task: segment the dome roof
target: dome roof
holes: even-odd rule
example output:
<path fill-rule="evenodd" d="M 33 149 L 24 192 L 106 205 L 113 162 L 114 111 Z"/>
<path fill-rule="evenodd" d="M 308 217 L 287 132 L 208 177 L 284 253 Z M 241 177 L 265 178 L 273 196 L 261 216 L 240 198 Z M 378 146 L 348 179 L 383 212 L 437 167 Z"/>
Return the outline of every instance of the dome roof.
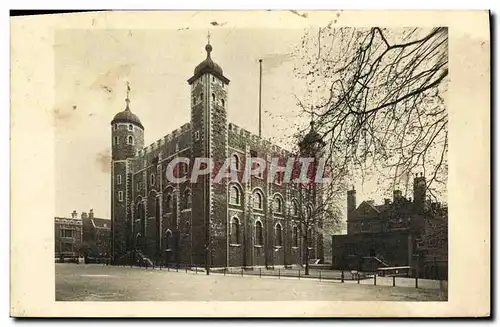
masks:
<path fill-rule="evenodd" d="M 133 113 L 130 111 L 129 107 L 127 102 L 127 106 L 125 110 L 116 114 L 111 122 L 111 124 L 118 123 L 131 123 L 136 125 L 144 129 L 144 128 L 139 118 Z"/>
<path fill-rule="evenodd" d="M 223 75 L 223 71 L 221 67 L 213 61 L 210 55 L 210 54 L 212 50 L 212 46 L 208 43 L 205 48 L 207 52 L 207 58 L 198 65 L 196 67 L 194 71 L 195 76 L 196 75 L 200 73 L 202 73 L 206 71 L 212 71 L 217 73 L 221 75 Z"/>
<path fill-rule="evenodd" d="M 227 84 L 229 83 L 229 80 L 223 75 L 223 71 L 221 67 L 211 59 L 212 46 L 208 43 L 205 47 L 207 54 L 206 59 L 196 66 L 193 77 L 192 77 L 187 81 L 191 84 L 195 80 L 202 75 L 206 73 L 212 73 Z"/>

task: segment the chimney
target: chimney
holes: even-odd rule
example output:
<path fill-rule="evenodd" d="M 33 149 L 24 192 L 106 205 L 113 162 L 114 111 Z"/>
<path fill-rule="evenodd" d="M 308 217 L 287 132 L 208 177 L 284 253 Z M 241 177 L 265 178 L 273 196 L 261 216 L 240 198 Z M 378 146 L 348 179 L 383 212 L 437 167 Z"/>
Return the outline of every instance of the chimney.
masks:
<path fill-rule="evenodd" d="M 84 219 L 88 218 L 87 217 L 87 213 L 86 212 L 82 212 L 81 214 L 81 218 Z"/>
<path fill-rule="evenodd" d="M 78 215 L 76 211 L 77 210 L 73 210 L 72 214 L 71 212 L 71 216 L 73 219 L 77 219 L 78 217 Z"/>
<path fill-rule="evenodd" d="M 384 200 L 384 204 L 387 205 L 391 204 L 391 200 L 389 198 L 385 198 Z"/>
<path fill-rule="evenodd" d="M 93 209 L 90 209 L 89 212 L 88 217 L 90 218 L 94 218 L 94 216 Z"/>
<path fill-rule="evenodd" d="M 393 193 L 393 201 L 395 202 L 401 198 L 402 196 L 402 191 L 400 190 L 394 190 Z"/>
<path fill-rule="evenodd" d="M 417 176 L 414 178 L 413 193 L 414 202 L 417 207 L 420 211 L 424 210 L 424 204 L 426 196 L 426 179 L 423 175 L 423 173 L 420 173 L 420 176 Z"/>
<path fill-rule="evenodd" d="M 351 217 L 356 208 L 356 191 L 353 185 L 353 189 L 347 191 L 347 213 L 348 219 Z"/>

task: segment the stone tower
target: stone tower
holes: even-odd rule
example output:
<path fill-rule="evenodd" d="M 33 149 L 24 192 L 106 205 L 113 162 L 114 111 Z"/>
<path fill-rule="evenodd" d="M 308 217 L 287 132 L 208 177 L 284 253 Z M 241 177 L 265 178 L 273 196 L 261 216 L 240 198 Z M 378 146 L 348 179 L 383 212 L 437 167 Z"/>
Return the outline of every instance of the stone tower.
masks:
<path fill-rule="evenodd" d="M 137 116 L 131 112 L 129 94 L 130 88 L 127 82 L 127 89 L 126 106 L 125 110 L 116 114 L 111 122 L 112 148 L 111 179 L 111 211 L 112 225 L 111 229 L 112 233 L 112 253 L 114 262 L 118 263 L 126 260 L 127 251 L 131 250 L 129 242 L 129 237 L 132 220 L 131 219 L 130 204 L 132 200 L 131 177 L 130 164 L 129 159 L 134 158 L 138 150 L 144 148 L 144 128 L 141 122 Z"/>
<path fill-rule="evenodd" d="M 420 175 L 416 174 L 413 184 L 413 189 L 414 203 L 415 207 L 418 212 L 423 212 L 425 208 L 426 187 L 426 179 L 424 175 L 423 177 L 423 173 L 420 173 Z"/>
<path fill-rule="evenodd" d="M 212 47 L 209 41 L 205 48 L 206 52 L 206 59 L 195 68 L 194 75 L 187 81 L 191 87 L 191 118 L 192 140 L 192 164 L 199 165 L 195 158 L 211 158 L 216 172 L 227 157 L 227 88 L 230 81 L 224 76 L 222 68 L 213 61 L 211 57 Z M 204 262 L 206 266 L 218 265 L 225 266 L 227 262 L 227 191 L 225 182 L 214 184 L 207 173 L 192 184 L 192 199 L 194 204 L 192 215 L 193 251 L 194 262 Z"/>

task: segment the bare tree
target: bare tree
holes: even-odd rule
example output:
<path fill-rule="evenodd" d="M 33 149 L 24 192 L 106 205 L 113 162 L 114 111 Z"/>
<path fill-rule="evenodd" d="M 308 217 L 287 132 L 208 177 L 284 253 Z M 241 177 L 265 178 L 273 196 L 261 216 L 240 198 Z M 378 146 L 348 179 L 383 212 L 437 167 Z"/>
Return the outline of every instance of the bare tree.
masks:
<path fill-rule="evenodd" d="M 301 46 L 294 52 L 302 64 L 295 69 L 296 76 L 304 80 L 308 91 L 297 97 L 298 103 L 304 112 L 314 115 L 314 120 L 329 153 L 363 178 L 372 173 L 393 183 L 407 185 L 408 177 L 418 170 L 427 175 L 428 189 L 432 192 L 445 185 L 447 176 L 448 117 L 444 102 L 447 88 L 448 64 L 448 30 L 441 27 L 428 29 L 412 28 L 393 30 L 376 27 L 367 29 L 351 28 L 334 28 L 331 24 L 318 30 L 309 30 L 304 33 Z"/>

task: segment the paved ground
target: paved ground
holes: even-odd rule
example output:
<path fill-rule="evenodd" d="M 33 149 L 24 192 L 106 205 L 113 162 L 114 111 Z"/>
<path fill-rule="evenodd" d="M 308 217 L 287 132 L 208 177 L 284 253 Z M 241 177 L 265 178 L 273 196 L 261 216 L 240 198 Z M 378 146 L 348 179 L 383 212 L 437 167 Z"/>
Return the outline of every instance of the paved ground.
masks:
<path fill-rule="evenodd" d="M 212 274 L 208 276 L 202 273 L 179 271 L 180 272 L 138 268 L 92 265 L 56 264 L 56 300 L 61 301 L 211 301 L 270 301 L 277 300 L 282 301 L 299 300 L 332 301 L 336 300 L 349 301 L 361 300 L 366 301 L 435 301 L 446 300 L 446 293 L 433 289 L 426 289 L 407 287 L 376 286 L 363 284 L 359 285 L 355 282 L 341 283 L 337 281 L 320 281 L 312 279 L 307 279 L 266 277 Z"/>

